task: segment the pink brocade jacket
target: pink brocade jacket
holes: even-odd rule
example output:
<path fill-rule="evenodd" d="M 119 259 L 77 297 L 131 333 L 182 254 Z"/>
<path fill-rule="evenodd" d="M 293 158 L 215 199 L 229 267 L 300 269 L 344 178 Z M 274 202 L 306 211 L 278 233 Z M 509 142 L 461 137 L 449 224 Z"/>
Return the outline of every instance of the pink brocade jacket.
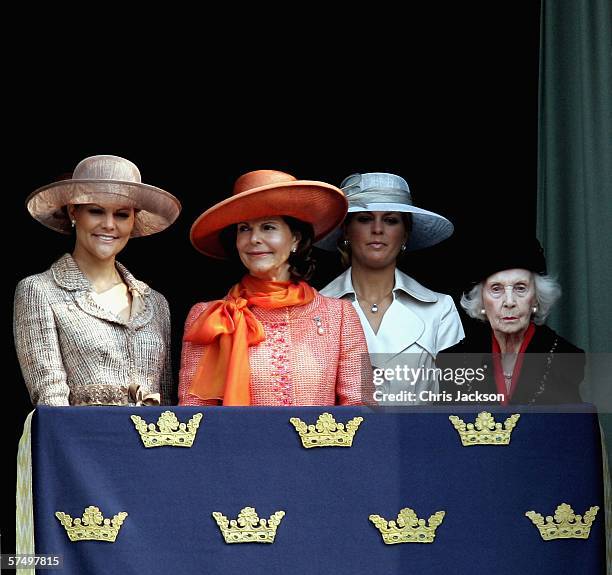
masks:
<path fill-rule="evenodd" d="M 267 340 L 249 348 L 251 404 L 263 406 L 322 405 L 354 405 L 368 402 L 372 396 L 371 384 L 372 376 L 366 341 L 359 318 L 350 302 L 324 297 L 315 291 L 315 299 L 307 305 L 268 309 L 255 306 L 249 308 L 264 327 Z M 218 400 L 202 400 L 188 392 L 198 364 L 207 346 L 183 341 L 179 379 L 179 405 L 217 405 Z M 208 306 L 209 301 L 193 305 L 185 324 L 185 332 Z"/>

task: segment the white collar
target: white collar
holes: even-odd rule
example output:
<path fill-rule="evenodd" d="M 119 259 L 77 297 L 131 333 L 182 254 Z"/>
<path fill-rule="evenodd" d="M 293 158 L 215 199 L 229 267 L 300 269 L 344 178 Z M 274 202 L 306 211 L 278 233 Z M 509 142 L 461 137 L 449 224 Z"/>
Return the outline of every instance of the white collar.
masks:
<path fill-rule="evenodd" d="M 393 291 L 397 294 L 400 291 L 420 301 L 428 303 L 434 303 L 438 301 L 438 294 L 422 285 L 411 277 L 405 274 L 396 268 L 395 271 L 395 283 Z M 351 295 L 354 299 L 356 295 L 352 282 L 351 269 L 350 266 L 346 271 L 331 282 L 320 292 L 327 297 L 341 298 L 346 295 Z"/>

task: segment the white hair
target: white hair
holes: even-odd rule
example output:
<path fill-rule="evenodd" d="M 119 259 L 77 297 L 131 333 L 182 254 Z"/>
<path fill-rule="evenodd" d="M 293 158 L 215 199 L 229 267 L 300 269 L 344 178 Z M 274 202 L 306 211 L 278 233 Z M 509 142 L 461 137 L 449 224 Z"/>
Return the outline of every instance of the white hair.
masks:
<path fill-rule="evenodd" d="M 536 325 L 540 325 L 544 324 L 553 306 L 561 296 L 561 288 L 556 279 L 551 276 L 535 273 L 531 273 L 533 281 L 534 281 L 537 311 L 532 315 L 532 319 Z M 483 321 L 487 320 L 486 315 L 481 312 L 483 305 L 482 292 L 485 282 L 484 280 L 472 288 L 469 292 L 465 292 L 461 298 L 460 303 L 463 308 L 470 317 Z"/>

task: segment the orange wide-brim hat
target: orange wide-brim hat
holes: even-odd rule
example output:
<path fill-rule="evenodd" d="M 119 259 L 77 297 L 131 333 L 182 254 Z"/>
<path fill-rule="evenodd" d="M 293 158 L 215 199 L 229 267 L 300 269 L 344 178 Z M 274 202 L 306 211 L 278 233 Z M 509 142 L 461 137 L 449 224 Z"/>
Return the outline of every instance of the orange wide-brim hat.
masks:
<path fill-rule="evenodd" d="M 273 170 L 258 170 L 244 174 L 235 181 L 232 196 L 214 205 L 198 217 L 191 228 L 190 239 L 196 249 L 208 256 L 221 259 L 229 257 L 220 240 L 220 232 L 229 226 L 257 218 L 276 216 L 289 216 L 310 224 L 313 228 L 315 241 L 321 239 L 341 224 L 345 217 L 348 209 L 348 202 L 340 189 L 330 184 L 318 181 L 298 180 L 290 174 Z"/>

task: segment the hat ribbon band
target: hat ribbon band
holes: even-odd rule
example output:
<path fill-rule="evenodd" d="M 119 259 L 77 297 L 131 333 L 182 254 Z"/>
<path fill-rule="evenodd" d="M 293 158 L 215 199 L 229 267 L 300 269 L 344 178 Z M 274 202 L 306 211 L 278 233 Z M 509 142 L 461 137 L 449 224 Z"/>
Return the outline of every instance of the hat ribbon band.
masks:
<path fill-rule="evenodd" d="M 396 203 L 409 205 L 413 205 L 410 193 L 404 190 L 400 190 L 396 188 L 368 188 L 368 191 L 361 191 L 353 193 L 349 193 L 345 192 L 350 205 L 355 206 L 367 207 L 368 204 L 377 203 Z"/>

